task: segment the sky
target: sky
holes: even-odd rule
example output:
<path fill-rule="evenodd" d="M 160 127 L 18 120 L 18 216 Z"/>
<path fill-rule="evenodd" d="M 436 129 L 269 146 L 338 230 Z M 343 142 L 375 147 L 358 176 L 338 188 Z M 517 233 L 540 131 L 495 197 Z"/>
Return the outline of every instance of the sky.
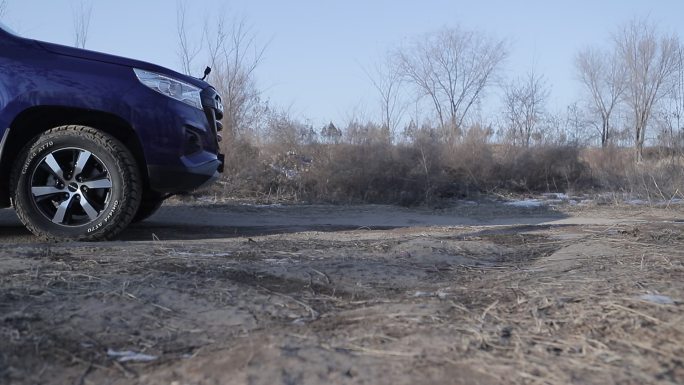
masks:
<path fill-rule="evenodd" d="M 509 42 L 510 55 L 503 68 L 503 75 L 511 80 L 532 70 L 544 76 L 550 89 L 548 109 L 560 111 L 583 96 L 574 68 L 574 56 L 583 47 L 605 45 L 619 26 L 636 17 L 647 17 L 666 32 L 674 32 L 684 39 L 684 0 L 576 0 L 570 1 L 538 0 L 414 0 L 342 0 L 196 0 L 187 2 L 190 35 L 200 44 L 203 22 L 219 13 L 225 14 L 227 20 L 241 19 L 251 26 L 258 44 L 266 46 L 264 57 L 256 73 L 257 84 L 270 105 L 286 110 L 294 117 L 318 127 L 331 121 L 340 126 L 355 116 L 379 120 L 378 98 L 366 73 L 390 51 L 412 39 L 445 27 L 459 26 L 464 29 L 475 30 Z M 26 37 L 73 46 L 74 38 L 73 16 L 81 1 L 92 4 L 92 15 L 86 48 L 147 61 L 177 70 L 182 69 L 177 54 L 176 0 L 8 0 L 8 8 L 3 22 Z M 500 96 L 496 88 L 491 88 L 486 95 L 490 106 L 495 106 Z M 198 77 L 206 64 L 200 59 L 195 62 Z"/>

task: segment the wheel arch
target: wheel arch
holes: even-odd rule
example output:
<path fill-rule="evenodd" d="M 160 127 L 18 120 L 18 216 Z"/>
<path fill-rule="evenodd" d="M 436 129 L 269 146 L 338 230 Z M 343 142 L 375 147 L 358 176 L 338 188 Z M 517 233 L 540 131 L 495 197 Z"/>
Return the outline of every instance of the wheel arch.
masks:
<path fill-rule="evenodd" d="M 20 113 L 14 120 L 9 128 L 9 133 L 1 153 L 0 166 L 0 194 L 0 207 L 8 207 L 10 203 L 11 188 L 9 184 L 9 179 L 14 160 L 19 154 L 24 146 L 37 136 L 50 129 L 61 126 L 70 125 L 79 125 L 88 126 L 106 133 L 114 137 L 124 144 L 134 157 L 143 179 L 144 186 L 148 185 L 149 181 L 143 149 L 139 137 L 131 125 L 124 119 L 116 115 L 102 111 L 53 106 L 41 106 L 29 108 Z"/>

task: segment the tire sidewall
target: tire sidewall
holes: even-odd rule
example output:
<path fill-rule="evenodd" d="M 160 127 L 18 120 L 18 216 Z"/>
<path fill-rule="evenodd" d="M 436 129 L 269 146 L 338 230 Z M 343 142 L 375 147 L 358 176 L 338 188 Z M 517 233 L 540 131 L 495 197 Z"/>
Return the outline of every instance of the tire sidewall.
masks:
<path fill-rule="evenodd" d="M 21 211 L 19 216 L 27 227 L 33 228 L 33 233 L 49 234 L 50 238 L 60 240 L 78 240 L 106 238 L 111 228 L 117 225 L 121 220 L 125 220 L 122 205 L 128 198 L 128 193 L 125 189 L 125 180 L 130 177 L 129 172 L 113 154 L 113 150 L 102 144 L 95 135 L 85 132 L 81 132 L 77 135 L 71 135 L 66 131 L 60 131 L 39 137 L 25 153 L 25 158 L 18 162 L 15 196 L 17 210 Z M 112 185 L 109 199 L 101 215 L 94 221 L 78 226 L 67 226 L 56 224 L 40 212 L 32 197 L 31 186 L 33 172 L 43 159 L 49 154 L 59 150 L 70 148 L 82 149 L 90 152 L 102 162 L 107 169 Z"/>

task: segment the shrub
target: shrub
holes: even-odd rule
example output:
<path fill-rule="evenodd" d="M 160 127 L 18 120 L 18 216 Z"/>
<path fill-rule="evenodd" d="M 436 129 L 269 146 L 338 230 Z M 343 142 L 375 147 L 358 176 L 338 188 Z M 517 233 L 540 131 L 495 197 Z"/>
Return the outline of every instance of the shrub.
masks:
<path fill-rule="evenodd" d="M 548 144 L 529 148 L 489 143 L 489 130 L 474 127 L 456 140 L 445 139 L 426 127 L 413 132 L 410 142 L 391 144 L 384 130 L 376 125 L 355 123 L 345 138 L 320 142 L 311 128 L 300 124 L 294 124 L 283 118 L 272 121 L 269 127 L 271 140 L 255 145 L 255 138 L 231 137 L 223 142 L 226 159 L 226 170 L 221 182 L 210 191 L 217 195 L 251 198 L 267 201 L 297 201 L 343 203 L 390 203 L 408 205 L 431 203 L 438 199 L 471 197 L 494 192 L 530 193 L 580 191 L 608 191 L 661 200 L 681 196 L 684 179 L 684 158 L 671 150 L 647 149 L 645 162 L 634 164 L 632 149 L 614 147 L 583 149 L 577 146 Z"/>
<path fill-rule="evenodd" d="M 493 173 L 498 182 L 496 187 L 514 192 L 564 192 L 570 189 L 580 189 L 590 187 L 592 183 L 588 167 L 581 158 L 579 148 L 574 146 L 547 146 L 526 148 L 522 147 L 502 146 Z"/>

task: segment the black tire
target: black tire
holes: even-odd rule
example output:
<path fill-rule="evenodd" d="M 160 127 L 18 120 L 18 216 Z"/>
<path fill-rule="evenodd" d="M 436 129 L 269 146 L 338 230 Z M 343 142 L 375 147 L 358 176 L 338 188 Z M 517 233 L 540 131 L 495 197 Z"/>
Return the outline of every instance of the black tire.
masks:
<path fill-rule="evenodd" d="M 10 184 L 14 189 L 13 201 L 18 217 L 31 232 L 43 239 L 59 241 L 93 241 L 113 238 L 129 224 L 138 210 L 142 192 L 141 178 L 135 159 L 123 144 L 111 136 L 90 127 L 80 126 L 61 126 L 43 133 L 23 149 L 13 167 Z"/>
<path fill-rule="evenodd" d="M 147 190 L 143 192 L 143 193 L 140 205 L 131 223 L 137 223 L 145 220 L 157 212 L 162 205 L 167 196 L 151 191 Z"/>

